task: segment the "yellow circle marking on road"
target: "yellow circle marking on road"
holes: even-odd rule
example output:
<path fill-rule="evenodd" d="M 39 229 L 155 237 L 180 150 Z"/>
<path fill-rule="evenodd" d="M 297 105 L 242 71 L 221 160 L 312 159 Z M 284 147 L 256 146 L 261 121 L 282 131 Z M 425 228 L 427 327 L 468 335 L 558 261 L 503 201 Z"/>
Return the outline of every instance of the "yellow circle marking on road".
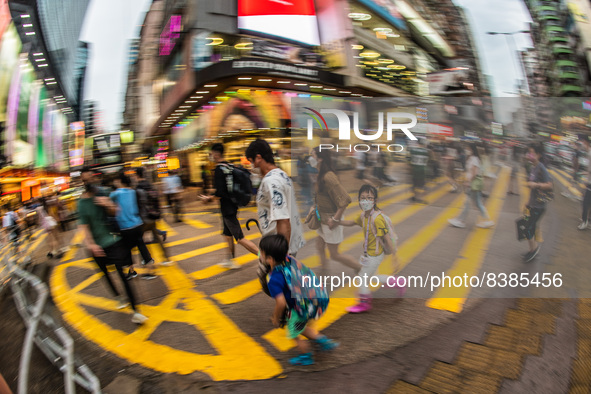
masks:
<path fill-rule="evenodd" d="M 86 294 L 75 291 L 69 286 L 66 276 L 66 270 L 75 267 L 96 270 L 92 263 L 74 261 L 56 266 L 52 274 L 51 281 L 52 295 L 66 322 L 81 333 L 85 338 L 126 360 L 163 373 L 189 374 L 195 372 L 201 372 L 208 375 L 214 380 L 249 380 L 273 378 L 283 372 L 282 366 L 253 339 L 238 328 L 236 324 L 229 318 L 204 294 L 193 289 L 194 284 L 181 269 L 175 266 L 159 268 L 158 273 L 170 291 L 168 295 L 158 306 L 140 305 L 140 311 L 150 319 L 130 334 L 112 327 L 86 311 L 84 305 L 104 310 L 129 314 L 129 310 L 117 311 L 115 300 Z M 198 354 L 177 349 L 148 340 L 150 336 L 160 324 L 167 321 L 190 324 L 199 331 L 217 354 Z M 95 275 L 76 287 L 78 291 L 98 280 L 102 280 L 102 275 Z M 183 303 L 184 309 L 175 308 L 179 301 Z"/>

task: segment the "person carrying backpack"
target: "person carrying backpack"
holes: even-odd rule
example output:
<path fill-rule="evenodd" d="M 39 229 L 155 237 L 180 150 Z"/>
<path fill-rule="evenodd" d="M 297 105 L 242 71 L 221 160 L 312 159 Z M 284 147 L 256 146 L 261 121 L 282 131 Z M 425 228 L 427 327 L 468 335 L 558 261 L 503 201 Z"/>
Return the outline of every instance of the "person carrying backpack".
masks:
<path fill-rule="evenodd" d="M 363 278 L 365 277 L 370 278 L 374 276 L 386 255 L 391 255 L 393 264 L 396 264 L 396 237 L 392 223 L 387 215 L 382 212 L 377 206 L 378 196 L 378 192 L 376 188 L 368 184 L 365 184 L 360 188 L 358 196 L 360 208 L 362 209 L 363 213 L 353 221 L 340 221 L 341 226 L 350 226 L 358 225 L 363 228 L 364 238 L 363 252 L 360 258 L 361 269 L 358 275 Z M 372 299 L 370 290 L 366 283 L 362 283 L 362 285 L 359 289 L 359 303 L 346 309 L 350 313 L 358 313 L 367 312 L 372 309 L 371 303 Z M 397 285 L 397 280 L 393 277 L 385 275 L 378 275 L 380 282 L 386 286 L 392 288 L 398 288 L 399 296 L 403 296 L 405 292 L 405 288 Z"/>
<path fill-rule="evenodd" d="M 258 255 L 258 248 L 253 242 L 245 238 L 243 233 L 237 216 L 239 204 L 246 205 L 250 199 L 251 186 L 246 185 L 240 197 L 236 194 L 237 188 L 241 188 L 240 181 L 238 177 L 247 175 L 245 171 L 242 175 L 242 169 L 231 166 L 224 158 L 224 146 L 220 143 L 215 143 L 211 149 L 211 158 L 217 164 L 214 173 L 214 182 L 215 194 L 208 196 L 202 195 L 201 197 L 204 202 L 210 202 L 215 198 L 219 198 L 223 227 L 222 234 L 227 241 L 229 253 L 229 257 L 220 264 L 223 268 L 234 269 L 240 268 L 240 266 L 234 262 L 235 254 L 235 249 L 234 240 L 253 254 Z M 249 193 L 245 193 L 247 189 Z"/>
<path fill-rule="evenodd" d="M 167 249 L 164 244 L 168 232 L 157 229 L 156 225 L 156 221 L 161 218 L 161 211 L 158 191 L 152 187 L 145 177 L 144 168 L 138 166 L 135 170 L 136 191 L 139 213 L 144 225 L 142 229 L 143 233 L 150 231 L 153 238 L 153 242 L 157 242 L 161 247 L 165 260 L 161 265 L 172 265 Z"/>
<path fill-rule="evenodd" d="M 288 255 L 288 243 L 284 235 L 276 234 L 263 237 L 259 243 L 261 264 L 269 265 L 271 269 L 268 285 L 271 297 L 275 299 L 275 306 L 271 321 L 276 328 L 287 326 L 287 337 L 295 340 L 300 354 L 288 361 L 293 365 L 313 365 L 314 361 L 308 342 L 301 338 L 301 335 L 313 341 L 324 351 L 332 350 L 339 346 L 338 343 L 322 335 L 308 324 L 310 320 L 318 319 L 325 312 L 329 302 L 328 294 L 321 285 L 315 286 L 318 281 L 310 269 Z"/>

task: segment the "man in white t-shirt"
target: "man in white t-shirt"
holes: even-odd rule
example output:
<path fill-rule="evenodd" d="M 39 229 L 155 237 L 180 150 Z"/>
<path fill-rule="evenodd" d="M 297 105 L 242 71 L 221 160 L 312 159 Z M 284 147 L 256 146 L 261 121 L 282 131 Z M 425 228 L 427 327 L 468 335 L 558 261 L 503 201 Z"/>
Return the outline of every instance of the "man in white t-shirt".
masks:
<path fill-rule="evenodd" d="M 263 177 L 259 186 L 256 199 L 259 225 L 263 236 L 277 234 L 283 235 L 289 242 L 289 254 L 295 257 L 296 253 L 305 243 L 301 221 L 293 182 L 286 173 L 275 165 L 272 149 L 265 140 L 257 139 L 250 144 L 246 151 L 246 158 L 252 163 L 255 168 L 259 168 Z M 259 265 L 259 270 L 258 274 L 264 291 L 269 294 L 266 285 L 266 277 L 269 267 Z"/>

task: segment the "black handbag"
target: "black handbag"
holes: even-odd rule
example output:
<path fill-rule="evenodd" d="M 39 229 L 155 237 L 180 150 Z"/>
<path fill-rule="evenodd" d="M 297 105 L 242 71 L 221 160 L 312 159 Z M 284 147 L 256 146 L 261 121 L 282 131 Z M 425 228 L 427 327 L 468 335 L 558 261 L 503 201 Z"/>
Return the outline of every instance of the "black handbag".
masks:
<path fill-rule="evenodd" d="M 517 233 L 517 237 L 518 241 L 520 241 L 524 239 L 526 239 L 526 230 L 528 226 L 529 217 L 525 216 L 522 216 L 516 220 Z"/>

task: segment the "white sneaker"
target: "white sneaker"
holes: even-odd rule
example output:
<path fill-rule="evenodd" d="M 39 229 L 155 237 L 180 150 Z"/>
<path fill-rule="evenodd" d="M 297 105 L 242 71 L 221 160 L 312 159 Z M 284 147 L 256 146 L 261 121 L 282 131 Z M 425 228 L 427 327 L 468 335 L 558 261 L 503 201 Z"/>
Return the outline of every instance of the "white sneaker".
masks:
<path fill-rule="evenodd" d="M 588 228 L 588 222 L 586 221 L 582 222 L 581 223 L 577 228 L 580 230 L 584 230 Z"/>
<path fill-rule="evenodd" d="M 137 312 L 133 314 L 131 321 L 136 324 L 142 324 L 148 320 L 149 319 L 145 316 Z"/>
<path fill-rule="evenodd" d="M 218 264 L 221 266 L 221 267 L 229 269 L 237 269 L 241 267 L 241 266 L 237 264 L 231 259 L 228 259 Z"/>
<path fill-rule="evenodd" d="M 478 224 L 477 223 L 477 227 L 482 228 L 490 228 L 494 226 L 496 224 L 493 221 L 489 220 L 488 221 L 482 222 Z"/>
<path fill-rule="evenodd" d="M 125 297 L 123 296 L 117 296 L 116 299 L 118 303 L 117 308 L 118 309 L 122 309 L 126 308 L 129 304 Z"/>
<path fill-rule="evenodd" d="M 462 221 L 456 218 L 452 219 L 449 219 L 448 221 L 452 226 L 460 228 L 465 228 L 466 226 L 466 224 Z"/>
<path fill-rule="evenodd" d="M 165 261 L 160 264 L 163 266 L 169 266 L 173 265 L 173 262 L 171 261 Z"/>

